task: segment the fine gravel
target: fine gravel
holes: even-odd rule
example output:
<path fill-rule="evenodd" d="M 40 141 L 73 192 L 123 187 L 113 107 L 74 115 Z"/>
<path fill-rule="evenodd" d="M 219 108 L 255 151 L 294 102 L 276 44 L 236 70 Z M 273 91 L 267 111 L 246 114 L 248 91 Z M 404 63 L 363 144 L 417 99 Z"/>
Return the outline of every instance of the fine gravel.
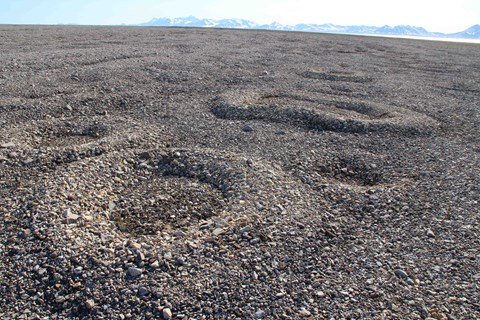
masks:
<path fill-rule="evenodd" d="M 480 175 L 480 46 L 472 44 L 302 33 L 174 28 L 10 26 L 0 26 L 0 319 L 169 319 L 480 319 Z"/>

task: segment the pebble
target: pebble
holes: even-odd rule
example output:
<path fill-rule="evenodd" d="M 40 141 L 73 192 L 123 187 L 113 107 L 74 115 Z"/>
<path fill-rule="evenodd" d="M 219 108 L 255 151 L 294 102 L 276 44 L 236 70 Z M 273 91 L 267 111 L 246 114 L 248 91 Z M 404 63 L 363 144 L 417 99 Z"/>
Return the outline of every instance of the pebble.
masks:
<path fill-rule="evenodd" d="M 143 287 L 139 287 L 138 290 L 138 294 L 141 296 L 146 296 L 149 292 L 149 290 L 145 287 L 141 286 Z"/>
<path fill-rule="evenodd" d="M 202 223 L 201 223 L 199 227 L 199 230 L 205 230 L 210 228 L 215 225 L 213 221 L 206 221 Z"/>
<path fill-rule="evenodd" d="M 309 317 L 311 316 L 311 312 L 304 308 L 301 308 L 299 312 L 299 315 L 302 317 Z"/>
<path fill-rule="evenodd" d="M 168 308 L 164 308 L 162 311 L 163 320 L 164 319 L 171 319 L 173 315 L 171 310 Z"/>
<path fill-rule="evenodd" d="M 434 232 L 430 229 L 428 229 L 427 232 L 427 236 L 430 238 L 435 238 L 435 236 Z"/>
<path fill-rule="evenodd" d="M 141 275 L 143 272 L 143 270 L 139 268 L 134 267 L 130 267 L 127 271 L 127 274 L 133 277 L 137 277 Z"/>
<path fill-rule="evenodd" d="M 146 151 L 147 152 L 143 152 L 138 155 L 139 159 L 146 160 L 147 160 L 151 159 L 151 155 L 150 153 Z"/>
<path fill-rule="evenodd" d="M 176 230 L 173 235 L 176 237 L 185 237 L 186 235 L 186 233 L 184 231 L 180 230 Z"/>
<path fill-rule="evenodd" d="M 259 202 L 255 202 L 255 207 L 256 205 L 257 210 L 261 211 L 264 210 L 264 206 Z"/>
<path fill-rule="evenodd" d="M 8 155 L 9 158 L 13 159 L 18 157 L 18 153 L 16 152 L 10 152 Z"/>
<path fill-rule="evenodd" d="M 314 294 L 317 294 L 315 295 L 321 298 L 325 297 L 325 293 L 322 291 L 318 291 Z"/>
<path fill-rule="evenodd" d="M 88 309 L 93 309 L 95 305 L 95 304 L 94 300 L 90 299 L 87 299 L 85 302 L 85 307 Z"/>
<path fill-rule="evenodd" d="M 244 126 L 242 129 L 244 132 L 252 132 L 255 130 L 249 125 Z"/>
<path fill-rule="evenodd" d="M 242 234 L 247 233 L 251 231 L 251 228 L 249 226 L 245 226 L 247 227 L 243 227 L 242 230 L 241 228 L 239 232 L 242 236 Z"/>
<path fill-rule="evenodd" d="M 251 240 L 248 242 L 252 245 L 255 245 L 259 243 L 260 243 L 261 240 L 259 238 L 255 238 Z"/>
<path fill-rule="evenodd" d="M 265 315 L 265 311 L 264 311 L 260 309 L 256 311 L 254 315 L 254 318 L 259 319 L 263 318 Z"/>
<path fill-rule="evenodd" d="M 401 269 L 396 269 L 394 272 L 394 273 L 398 278 L 402 279 L 406 279 L 408 278 L 408 274 L 404 271 Z"/>
<path fill-rule="evenodd" d="M 185 260 L 183 258 L 179 257 L 175 260 L 176 265 L 181 266 L 185 265 Z"/>
<path fill-rule="evenodd" d="M 134 242 L 133 241 L 129 241 L 128 246 L 129 248 L 134 249 L 140 249 L 142 247 L 140 243 Z"/>
<path fill-rule="evenodd" d="M 139 249 L 136 254 L 136 255 L 135 259 L 137 264 L 141 263 L 145 260 L 145 256 Z"/>

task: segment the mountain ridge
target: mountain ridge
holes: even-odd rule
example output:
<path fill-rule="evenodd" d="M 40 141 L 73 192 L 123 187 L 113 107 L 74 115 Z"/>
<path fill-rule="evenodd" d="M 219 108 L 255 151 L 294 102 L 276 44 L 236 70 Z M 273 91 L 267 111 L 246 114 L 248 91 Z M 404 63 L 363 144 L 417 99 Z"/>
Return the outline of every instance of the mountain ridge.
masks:
<path fill-rule="evenodd" d="M 197 18 L 193 16 L 173 18 L 154 18 L 147 22 L 136 24 L 138 26 L 194 27 L 217 28 L 257 29 L 264 30 L 276 30 L 291 31 L 312 32 L 345 34 L 368 35 L 410 36 L 427 37 L 449 38 L 480 39 L 480 24 L 475 25 L 463 31 L 454 33 L 449 33 L 431 32 L 422 27 L 403 25 L 392 26 L 386 25 L 379 27 L 373 26 L 357 25 L 345 26 L 328 23 L 322 24 L 312 24 L 304 23 L 292 25 L 284 25 L 277 22 L 273 22 L 269 24 L 259 24 L 253 21 L 244 19 L 213 19 Z"/>

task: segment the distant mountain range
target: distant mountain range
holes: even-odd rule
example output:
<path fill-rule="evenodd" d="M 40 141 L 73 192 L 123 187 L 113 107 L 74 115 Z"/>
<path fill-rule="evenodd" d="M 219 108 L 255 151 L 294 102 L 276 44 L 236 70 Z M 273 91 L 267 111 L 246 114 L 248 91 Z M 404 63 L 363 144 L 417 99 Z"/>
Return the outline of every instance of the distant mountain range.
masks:
<path fill-rule="evenodd" d="M 391 26 L 376 27 L 372 26 L 345 26 L 330 24 L 307 24 L 285 25 L 275 22 L 268 24 L 258 24 L 250 20 L 238 19 L 223 19 L 219 20 L 211 19 L 201 19 L 191 16 L 187 17 L 170 19 L 171 18 L 155 18 L 148 22 L 139 24 L 139 26 L 168 26 L 191 27 L 222 28 L 252 29 L 296 31 L 345 34 L 364 35 L 380 35 L 430 37 L 447 38 L 480 39 L 480 25 L 475 25 L 464 31 L 455 33 L 448 34 L 436 32 L 430 32 L 423 28 L 413 26 L 403 25 L 391 27 Z"/>

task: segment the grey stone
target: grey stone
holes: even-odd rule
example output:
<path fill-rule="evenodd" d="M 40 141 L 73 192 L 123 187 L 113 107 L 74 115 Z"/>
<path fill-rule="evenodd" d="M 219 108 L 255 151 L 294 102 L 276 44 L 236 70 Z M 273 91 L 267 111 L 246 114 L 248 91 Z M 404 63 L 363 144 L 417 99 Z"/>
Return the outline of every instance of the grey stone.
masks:
<path fill-rule="evenodd" d="M 407 279 L 409 277 L 407 273 L 401 269 L 396 269 L 394 272 L 394 273 L 398 278 L 403 279 Z"/>
<path fill-rule="evenodd" d="M 182 257 L 178 257 L 175 261 L 176 265 L 181 266 L 185 265 L 185 261 Z"/>
<path fill-rule="evenodd" d="M 263 318 L 265 315 L 265 311 L 264 311 L 260 309 L 256 311 L 254 315 L 254 318 L 259 319 Z"/>
<path fill-rule="evenodd" d="M 255 202 L 255 207 L 256 205 L 257 210 L 261 211 L 264 210 L 264 206 L 259 202 Z"/>
<path fill-rule="evenodd" d="M 137 277 L 141 275 L 143 272 L 143 270 L 139 268 L 134 267 L 130 267 L 129 269 L 128 267 L 127 274 L 133 277 Z"/>
<path fill-rule="evenodd" d="M 146 296 L 149 292 L 149 290 L 145 287 L 141 286 L 143 287 L 139 287 L 138 290 L 138 294 L 141 296 Z"/>
<path fill-rule="evenodd" d="M 255 130 L 250 126 L 250 125 L 246 125 L 241 129 L 245 132 L 251 132 Z"/>
<path fill-rule="evenodd" d="M 180 230 L 176 230 L 173 235 L 176 237 L 185 237 L 186 235 L 186 233 L 184 231 Z"/>

